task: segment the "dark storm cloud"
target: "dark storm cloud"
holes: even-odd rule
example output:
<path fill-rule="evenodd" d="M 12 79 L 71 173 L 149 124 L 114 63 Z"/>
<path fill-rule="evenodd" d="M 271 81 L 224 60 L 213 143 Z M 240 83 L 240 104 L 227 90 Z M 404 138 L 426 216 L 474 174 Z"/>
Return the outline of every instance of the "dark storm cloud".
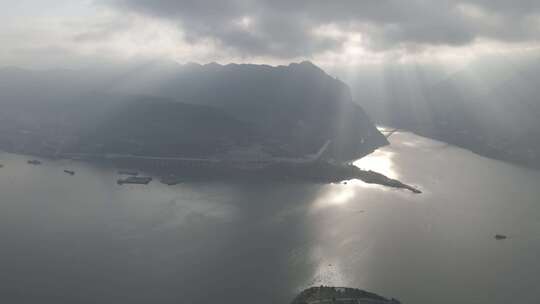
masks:
<path fill-rule="evenodd" d="M 203 0 L 104 0 L 113 7 L 179 22 L 186 34 L 188 41 L 196 41 L 203 38 L 212 38 L 226 47 L 232 48 L 244 55 L 266 55 L 286 58 L 290 57 L 311 55 L 328 50 L 336 50 L 346 40 L 346 36 L 332 35 L 314 35 L 314 30 L 329 24 L 342 31 L 362 33 L 367 47 L 377 50 L 383 50 L 406 46 L 420 47 L 434 45 L 462 46 L 471 43 L 477 38 L 489 38 L 502 41 L 522 41 L 537 40 L 539 31 L 538 24 L 532 19 L 540 10 L 540 1 L 528 0 L 517 1 L 499 0 L 465 0 L 461 1 L 441 0 L 345 0 L 338 1 L 318 0 L 233 0 L 225 1 Z"/>

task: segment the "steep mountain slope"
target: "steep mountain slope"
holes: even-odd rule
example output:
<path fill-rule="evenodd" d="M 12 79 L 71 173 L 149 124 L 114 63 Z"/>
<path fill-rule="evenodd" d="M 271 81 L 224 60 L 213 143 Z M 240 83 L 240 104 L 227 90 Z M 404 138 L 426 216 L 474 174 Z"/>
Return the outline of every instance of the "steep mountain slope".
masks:
<path fill-rule="evenodd" d="M 153 95 L 178 99 L 184 102 L 216 107 L 236 118 L 256 125 L 267 141 L 281 142 L 291 150 L 306 154 L 315 151 L 328 140 L 332 141 L 331 153 L 334 158 L 345 160 L 352 159 L 368 154 L 378 147 L 387 143 L 384 137 L 377 131 L 372 122 L 360 107 L 353 102 L 348 87 L 342 82 L 328 75 L 310 62 L 276 67 L 253 65 L 227 65 L 209 64 L 204 66 L 193 64 L 180 66 L 173 72 L 165 66 L 147 73 L 140 73 L 116 89 L 121 92 L 149 93 Z M 150 81 L 157 75 L 168 75 L 159 82 Z"/>
<path fill-rule="evenodd" d="M 24 117 L 23 121 L 37 128 L 43 127 L 54 128 L 54 121 L 60 121 L 69 127 L 63 129 L 78 130 L 70 135 L 88 138 L 89 130 L 102 130 L 95 133 L 105 135 L 104 130 L 114 130 L 112 134 L 107 134 L 110 148 L 113 135 L 124 138 L 132 137 L 129 133 L 154 134 L 153 138 L 142 136 L 155 146 L 159 146 L 158 140 L 166 142 L 173 138 L 191 138 L 201 132 L 201 136 L 207 136 L 209 132 L 205 126 L 216 126 L 215 135 L 222 138 L 221 142 L 233 141 L 263 146 L 277 155 L 295 157 L 313 153 L 327 142 L 331 142 L 327 157 L 343 160 L 350 160 L 364 156 L 387 142 L 361 108 L 353 103 L 348 87 L 309 62 L 286 66 L 232 65 L 162 64 L 133 66 L 81 71 L 49 71 L 36 72 L 13 69 L 0 70 L 0 104 L 4 109 L 4 121 L 12 121 L 17 117 Z M 149 98 L 144 105 L 124 106 L 140 95 L 149 95 L 169 99 L 164 102 L 158 98 Z M 183 106 L 175 106 L 171 101 L 205 107 L 223 113 L 218 115 Z M 179 155 L 191 149 L 184 148 L 178 151 L 171 149 L 169 154 Z M 230 127 L 234 119 L 242 128 Z M 120 116 L 111 116 L 111 113 L 123 112 Z M 155 124 L 161 117 L 165 119 L 159 124 Z M 127 128 L 126 121 L 132 121 Z"/>

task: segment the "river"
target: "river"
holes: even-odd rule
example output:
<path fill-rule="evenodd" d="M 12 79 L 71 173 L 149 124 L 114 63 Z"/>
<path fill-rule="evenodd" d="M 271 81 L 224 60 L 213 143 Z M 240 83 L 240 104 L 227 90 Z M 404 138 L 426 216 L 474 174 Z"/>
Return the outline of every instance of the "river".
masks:
<path fill-rule="evenodd" d="M 400 299 L 404 304 L 461 303 L 536 303 L 540 297 L 538 282 L 540 274 L 540 172 L 485 158 L 459 148 L 404 132 L 398 132 L 391 137 L 392 144 L 357 162 L 358 167 L 374 170 L 420 188 L 424 194 L 416 195 L 409 192 L 355 181 L 339 184 L 189 183 L 169 187 L 153 181 L 149 186 L 128 185 L 118 186 L 116 170 L 73 161 L 45 161 L 40 167 L 27 164 L 28 157 L 3 153 L 0 157 L 0 228 L 0 301 L 4 303 L 287 303 L 302 289 L 315 285 L 333 285 L 359 288 Z M 508 234 L 508 240 L 495 241 L 494 234 Z M 64 169 L 75 170 L 75 176 L 64 174 Z"/>

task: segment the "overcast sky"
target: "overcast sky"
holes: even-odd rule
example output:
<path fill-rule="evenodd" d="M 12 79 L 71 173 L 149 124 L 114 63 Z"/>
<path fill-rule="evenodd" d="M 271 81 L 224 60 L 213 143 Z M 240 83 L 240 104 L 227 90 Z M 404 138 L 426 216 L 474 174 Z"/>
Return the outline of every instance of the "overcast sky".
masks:
<path fill-rule="evenodd" d="M 180 62 L 250 62 L 274 64 L 307 59 L 322 65 L 351 65 L 392 61 L 423 60 L 451 61 L 462 60 L 487 53 L 512 52 L 534 49 L 540 46 L 540 1 L 536 0 L 344 0 L 233 0 L 227 1 L 201 0 L 0 0 L 0 17 L 3 25 L 0 29 L 0 66 L 20 66 L 41 68 L 82 66 L 99 62 L 157 59 L 172 60 Z"/>

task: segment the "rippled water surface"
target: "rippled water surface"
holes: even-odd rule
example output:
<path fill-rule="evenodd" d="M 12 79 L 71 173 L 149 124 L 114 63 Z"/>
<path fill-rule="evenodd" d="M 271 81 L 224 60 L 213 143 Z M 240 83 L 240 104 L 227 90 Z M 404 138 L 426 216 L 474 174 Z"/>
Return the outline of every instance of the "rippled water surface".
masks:
<path fill-rule="evenodd" d="M 0 228 L 0 303 L 288 303 L 299 290 L 312 285 L 341 285 L 366 289 L 409 303 L 536 303 L 540 296 L 538 281 L 540 274 L 540 173 L 478 156 L 470 152 L 408 133 L 397 133 L 391 137 L 392 144 L 355 163 L 359 167 L 375 170 L 418 187 L 425 192 L 420 195 L 355 181 L 330 185 L 283 184 L 191 183 L 170 187 L 154 182 L 147 186 L 116 185 L 116 170 L 81 163 L 45 161 L 41 166 L 28 165 L 24 156 L 0 153 Z M 506 241 L 494 241 L 494 234 L 509 235 Z M 65 175 L 64 169 L 75 169 L 76 176 Z"/>

